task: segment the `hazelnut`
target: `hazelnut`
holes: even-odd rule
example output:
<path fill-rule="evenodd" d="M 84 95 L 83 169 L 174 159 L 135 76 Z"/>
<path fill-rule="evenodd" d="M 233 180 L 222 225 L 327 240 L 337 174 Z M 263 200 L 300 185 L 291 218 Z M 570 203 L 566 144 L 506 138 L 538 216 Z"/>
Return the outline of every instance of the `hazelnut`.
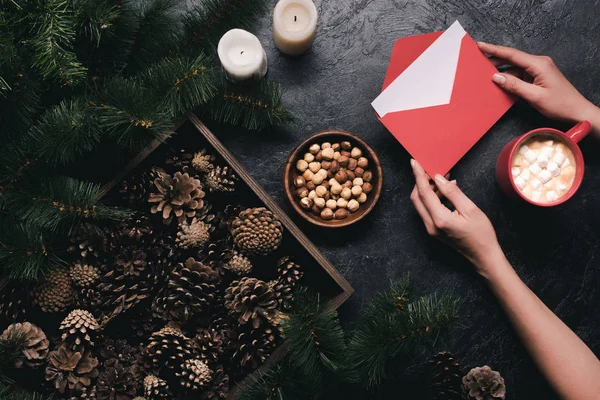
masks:
<path fill-rule="evenodd" d="M 339 171 L 340 167 L 340 165 L 338 161 L 335 160 L 330 163 L 330 167 L 329 170 L 334 174 Z"/>
<path fill-rule="evenodd" d="M 339 195 L 333 195 L 332 193 L 331 198 L 332 199 L 337 201 L 340 197 Z"/>
<path fill-rule="evenodd" d="M 371 184 L 372 183 L 366 182 L 362 185 L 362 188 L 363 192 L 367 194 L 371 192 L 373 188 Z"/>
<path fill-rule="evenodd" d="M 315 155 L 319 152 L 320 148 L 320 146 L 319 145 L 315 143 L 310 146 L 309 151 L 311 154 Z"/>
<path fill-rule="evenodd" d="M 317 207 L 321 209 L 325 207 L 325 203 L 326 203 L 325 199 L 318 197 L 314 199 L 314 203 Z"/>
<path fill-rule="evenodd" d="M 352 144 L 348 141 L 344 141 L 340 143 L 341 148 L 346 151 L 350 151 L 352 148 Z"/>
<path fill-rule="evenodd" d="M 351 188 L 352 186 L 352 182 L 349 180 L 348 180 L 342 184 L 342 187 L 345 188 Z"/>
<path fill-rule="evenodd" d="M 311 172 L 316 173 L 321 169 L 321 164 L 318 162 L 311 162 L 308 167 Z"/>
<path fill-rule="evenodd" d="M 320 174 L 314 174 L 312 178 L 312 182 L 316 185 L 320 185 L 323 181 L 324 179 L 322 175 Z"/>
<path fill-rule="evenodd" d="M 321 185 L 327 189 L 328 191 L 330 187 L 330 185 L 328 181 L 323 181 Z"/>
<path fill-rule="evenodd" d="M 347 200 L 349 200 L 352 196 L 352 192 L 350 188 L 347 187 L 343 189 L 341 193 L 341 197 Z M 310 197 L 310 194 L 309 195 Z"/>
<path fill-rule="evenodd" d="M 327 174 L 327 178 L 332 179 L 330 178 L 334 178 L 335 174 L 330 170 L 332 169 L 328 170 Z"/>
<path fill-rule="evenodd" d="M 346 167 L 350 170 L 353 170 L 357 168 L 358 164 L 356 159 L 352 158 L 348 160 L 348 167 Z"/>
<path fill-rule="evenodd" d="M 312 208 L 311 206 L 311 211 L 312 211 L 314 215 L 320 215 L 321 209 L 320 209 L 315 205 L 313 204 Z"/>
<path fill-rule="evenodd" d="M 362 178 L 358 177 L 353 180 L 353 185 L 356 186 L 363 186 L 364 183 Z"/>
<path fill-rule="evenodd" d="M 346 209 L 338 209 L 334 214 L 334 218 L 339 220 L 344 219 L 348 217 L 349 213 Z"/>
<path fill-rule="evenodd" d="M 354 174 L 355 173 L 357 177 L 362 177 L 364 174 L 364 169 L 360 167 L 358 167 L 354 170 Z"/>
<path fill-rule="evenodd" d="M 341 171 L 340 169 L 335 175 L 335 179 L 338 183 L 342 184 L 348 180 L 347 175 L 345 171 Z"/>
<path fill-rule="evenodd" d="M 311 190 L 308 195 L 308 198 L 314 201 L 317 197 L 316 192 L 315 190 Z"/>
<path fill-rule="evenodd" d="M 329 191 L 327 191 L 324 197 L 323 197 L 326 201 L 330 199 L 331 195 Z"/>
<path fill-rule="evenodd" d="M 354 172 L 349 170 L 347 170 L 346 173 L 347 178 L 349 181 L 353 181 L 356 177 Z"/>
<path fill-rule="evenodd" d="M 344 156 L 349 158 L 351 157 L 351 153 L 352 152 L 343 150 L 342 152 L 341 150 L 341 156 Z"/>
<path fill-rule="evenodd" d="M 307 162 L 304 160 L 298 160 L 296 164 L 296 167 L 298 171 L 302 173 L 306 171 L 308 167 L 308 162 Z"/>
<path fill-rule="evenodd" d="M 325 150 L 325 149 L 333 147 L 332 146 L 332 144 L 328 142 L 324 142 L 323 144 L 322 142 L 321 149 Z"/>
<path fill-rule="evenodd" d="M 316 185 L 311 181 L 308 181 L 306 185 L 307 189 L 310 190 L 314 190 L 316 189 Z"/>
<path fill-rule="evenodd" d="M 336 184 L 332 186 L 330 190 L 333 195 L 338 195 L 342 193 L 343 188 L 340 184 L 336 182 Z"/>
<path fill-rule="evenodd" d="M 313 179 L 314 173 L 311 171 L 307 169 L 308 170 L 305 170 L 302 176 L 308 181 Z"/>
<path fill-rule="evenodd" d="M 334 216 L 334 211 L 328 208 L 326 208 L 322 210 L 320 214 L 321 218 L 325 220 L 331 220 Z"/>
<path fill-rule="evenodd" d="M 360 206 L 359 202 L 357 200 L 353 199 L 348 202 L 347 208 L 350 212 L 354 212 L 358 210 Z"/>
<path fill-rule="evenodd" d="M 327 189 L 323 186 L 320 186 L 316 187 L 315 191 L 318 197 L 324 197 L 327 192 Z"/>
<path fill-rule="evenodd" d="M 362 156 L 362 152 L 358 147 L 354 147 L 351 151 L 351 157 L 357 159 L 361 157 Z"/>
<path fill-rule="evenodd" d="M 333 159 L 336 160 L 341 156 L 341 153 L 339 151 L 335 151 L 337 152 L 334 152 Z"/>
<path fill-rule="evenodd" d="M 326 170 L 330 169 L 331 165 L 331 162 L 329 161 L 324 161 L 322 162 L 321 163 L 321 168 L 325 169 Z"/>
<path fill-rule="evenodd" d="M 349 159 L 347 156 L 341 155 L 336 161 L 338 162 L 340 166 L 345 168 L 346 167 L 348 166 Z"/>
<path fill-rule="evenodd" d="M 366 202 L 367 198 L 366 192 L 365 194 L 364 192 L 362 193 L 358 196 L 356 200 L 360 203 L 362 203 Z"/>
<path fill-rule="evenodd" d="M 319 150 L 319 151 L 315 156 L 315 161 L 318 161 L 319 162 L 323 160 L 322 151 L 323 150 Z"/>
<path fill-rule="evenodd" d="M 337 202 L 335 200 L 331 199 L 330 199 L 326 201 L 326 207 L 330 209 L 335 210 L 337 207 Z"/>
<path fill-rule="evenodd" d="M 313 202 L 310 198 L 306 197 L 305 197 L 300 200 L 300 206 L 304 209 L 309 209 L 313 206 Z"/>
<path fill-rule="evenodd" d="M 299 188 L 296 193 L 297 193 L 298 197 L 302 198 L 306 198 L 308 196 L 309 192 L 309 190 L 305 187 L 301 187 L 303 188 Z"/>
<path fill-rule="evenodd" d="M 364 182 L 371 182 L 373 175 L 371 171 L 365 171 L 362 178 L 363 178 Z"/>
<path fill-rule="evenodd" d="M 332 147 L 334 151 L 339 151 L 341 149 L 341 145 L 339 143 L 336 143 L 332 144 Z"/>
<path fill-rule="evenodd" d="M 309 153 L 305 153 L 304 158 L 305 161 L 309 163 L 313 162 L 315 158 L 313 154 Z"/>
<path fill-rule="evenodd" d="M 362 168 L 366 168 L 367 167 L 369 163 L 367 158 L 363 157 L 360 157 L 358 160 L 358 166 Z"/>
<path fill-rule="evenodd" d="M 328 171 L 324 169 L 321 169 L 316 173 L 322 176 L 324 180 L 326 179 L 328 175 Z"/>
<path fill-rule="evenodd" d="M 335 186 L 337 184 L 337 180 L 336 182 L 335 178 L 330 178 L 329 181 L 328 181 L 331 186 Z"/>
<path fill-rule="evenodd" d="M 323 159 L 328 160 L 332 160 L 334 155 L 334 152 L 332 148 L 330 146 L 329 148 L 325 148 L 322 152 Z"/>
<path fill-rule="evenodd" d="M 362 188 L 363 187 L 357 186 L 353 186 L 351 190 L 352 195 L 356 197 L 363 193 Z"/>
<path fill-rule="evenodd" d="M 294 186 L 298 188 L 304 187 L 306 184 L 306 180 L 304 177 L 300 176 L 298 176 L 294 181 Z"/>
<path fill-rule="evenodd" d="M 343 198 L 339 198 L 336 203 L 337 207 L 342 208 L 346 208 L 348 204 L 348 202 L 347 200 Z"/>

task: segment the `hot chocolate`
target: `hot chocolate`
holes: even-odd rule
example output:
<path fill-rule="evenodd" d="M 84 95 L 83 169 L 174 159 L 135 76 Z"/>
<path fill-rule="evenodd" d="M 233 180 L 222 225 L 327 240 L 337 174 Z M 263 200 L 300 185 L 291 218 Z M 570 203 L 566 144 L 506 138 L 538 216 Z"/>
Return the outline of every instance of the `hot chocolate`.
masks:
<path fill-rule="evenodd" d="M 539 135 L 531 138 L 519 147 L 513 157 L 512 170 L 512 177 L 516 187 L 525 197 L 537 203 L 549 203 L 557 200 L 568 192 L 574 182 L 576 167 L 573 153 L 565 144 L 550 136 Z"/>

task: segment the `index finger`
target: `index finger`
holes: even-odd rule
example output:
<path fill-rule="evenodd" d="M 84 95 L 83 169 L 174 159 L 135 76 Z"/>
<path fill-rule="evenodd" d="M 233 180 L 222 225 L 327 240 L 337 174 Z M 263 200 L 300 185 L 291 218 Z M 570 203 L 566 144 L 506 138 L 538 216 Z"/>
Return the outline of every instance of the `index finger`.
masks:
<path fill-rule="evenodd" d="M 512 64 L 525 69 L 532 74 L 537 72 L 537 65 L 538 57 L 516 49 L 504 46 L 499 46 L 482 42 L 478 42 L 478 45 L 481 51 L 491 56 L 505 60 Z"/>
<path fill-rule="evenodd" d="M 449 211 L 441 202 L 430 185 L 428 177 L 424 170 L 416 160 L 411 160 L 411 163 L 416 180 L 416 184 L 419 194 L 424 204 L 434 221 L 438 220 L 442 217 L 444 213 Z"/>

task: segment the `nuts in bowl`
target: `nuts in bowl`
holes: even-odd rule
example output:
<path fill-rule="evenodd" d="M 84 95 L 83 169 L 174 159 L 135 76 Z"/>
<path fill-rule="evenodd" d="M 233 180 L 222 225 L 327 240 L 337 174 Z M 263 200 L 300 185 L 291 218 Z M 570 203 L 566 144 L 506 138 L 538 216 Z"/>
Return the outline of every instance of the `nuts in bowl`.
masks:
<path fill-rule="evenodd" d="M 306 219 L 319 226 L 332 227 L 347 226 L 359 220 L 370 211 L 381 194 L 382 180 L 382 172 L 379 160 L 374 151 L 361 139 L 347 132 L 341 131 L 326 131 L 317 134 L 301 143 L 291 154 L 285 169 L 284 182 L 286 195 L 296 210 Z"/>

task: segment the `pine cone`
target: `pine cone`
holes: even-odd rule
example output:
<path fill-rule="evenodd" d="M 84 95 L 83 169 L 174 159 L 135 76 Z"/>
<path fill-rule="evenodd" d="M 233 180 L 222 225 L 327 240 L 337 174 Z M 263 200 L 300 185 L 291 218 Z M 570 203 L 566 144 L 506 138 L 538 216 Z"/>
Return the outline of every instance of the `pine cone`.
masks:
<path fill-rule="evenodd" d="M 223 399 L 227 398 L 229 390 L 229 376 L 225 372 L 223 366 L 219 365 L 215 368 L 213 374 L 213 378 L 209 385 L 201 392 L 200 397 L 203 400 L 219 399 Z"/>
<path fill-rule="evenodd" d="M 223 268 L 232 272 L 239 276 L 249 275 L 252 270 L 252 264 L 250 260 L 245 256 L 241 253 L 235 250 L 229 250 L 224 253 L 223 258 Z"/>
<path fill-rule="evenodd" d="M 78 352 L 71 350 L 64 346 L 60 346 L 57 350 L 50 352 L 48 357 L 49 363 L 45 372 L 46 380 L 52 383 L 55 389 L 63 395 L 68 387 L 69 391 L 80 392 L 86 387 L 90 387 L 92 379 L 98 377 L 98 360 L 92 356 L 90 351 Z"/>
<path fill-rule="evenodd" d="M 0 283 L 0 322 L 4 319 L 8 322 L 12 322 L 16 320 L 22 320 L 30 307 L 31 299 L 29 290 L 25 289 L 23 283 L 16 281 L 9 281 L 5 282 L 3 287 Z"/>
<path fill-rule="evenodd" d="M 144 272 L 147 265 L 147 255 L 144 250 L 134 246 L 122 247 L 116 257 L 116 266 L 120 273 L 125 276 L 131 275 L 132 276 L 140 276 L 140 274 Z"/>
<path fill-rule="evenodd" d="M 274 330 L 270 327 L 266 328 L 262 327 L 257 329 L 250 328 L 234 333 L 230 332 L 231 338 L 230 344 L 231 352 L 231 358 L 238 372 L 238 376 L 243 376 L 259 367 L 270 355 L 275 348 L 277 343 L 277 336 Z"/>
<path fill-rule="evenodd" d="M 285 285 L 281 283 L 277 280 L 272 280 L 268 282 L 269 287 L 273 290 L 279 308 L 284 310 L 288 310 L 291 308 L 293 300 L 293 288 L 289 285 Z"/>
<path fill-rule="evenodd" d="M 278 263 L 277 273 L 279 282 L 286 285 L 293 286 L 303 277 L 303 273 L 301 269 L 300 265 L 296 264 L 291 257 L 287 256 L 281 258 Z"/>
<path fill-rule="evenodd" d="M 147 355 L 151 364 L 156 368 L 165 367 L 169 369 L 180 369 L 185 359 L 190 359 L 194 351 L 193 344 L 191 340 L 184 335 L 181 330 L 171 326 L 167 326 L 159 331 L 152 334 L 150 338 L 150 342 L 147 347 Z"/>
<path fill-rule="evenodd" d="M 154 311 L 165 320 L 173 320 L 183 322 L 208 310 L 214 301 L 219 277 L 216 271 L 190 257 L 186 260 L 185 264 L 179 264 L 177 268 L 173 271 L 166 287 L 155 299 L 152 306 Z"/>
<path fill-rule="evenodd" d="M 182 387 L 194 390 L 197 390 L 209 384 L 212 379 L 212 372 L 208 366 L 201 360 L 197 359 L 185 360 L 181 369 L 182 370 L 175 375 L 181 378 L 180 383 Z"/>
<path fill-rule="evenodd" d="M 506 389 L 504 381 L 499 372 L 493 370 L 488 366 L 485 366 L 474 368 L 462 378 L 462 389 L 464 398 L 468 400 L 488 400 L 505 399 L 506 393 Z"/>
<path fill-rule="evenodd" d="M 68 249 L 69 252 L 77 254 L 77 258 L 81 258 L 84 263 L 89 263 L 93 265 L 99 264 L 100 253 L 103 249 L 104 243 L 106 239 L 105 235 L 105 231 L 90 223 L 85 222 L 78 225 L 74 232 L 69 237 L 71 244 Z"/>
<path fill-rule="evenodd" d="M 72 304 L 74 300 L 70 276 L 68 271 L 64 269 L 56 269 L 47 276 L 45 280 L 41 282 L 38 286 L 34 288 L 32 293 L 34 304 L 38 305 L 43 312 L 59 312 L 64 311 Z"/>
<path fill-rule="evenodd" d="M 172 176 L 166 176 L 162 178 L 158 178 L 154 181 L 154 185 L 157 192 L 151 193 L 148 202 L 154 204 L 151 209 L 151 214 L 161 213 L 164 224 L 171 224 L 174 215 L 180 223 L 189 218 L 193 218 L 198 210 L 202 209 L 204 205 L 203 199 L 205 194 L 202 190 L 202 186 L 199 180 L 191 177 L 187 173 L 183 174 L 177 172 Z"/>
<path fill-rule="evenodd" d="M 431 381 L 432 399 L 437 400 L 459 400 L 462 398 L 460 390 L 461 385 L 460 372 L 460 365 L 452 353 L 446 352 L 441 352 L 433 356 L 430 361 Z"/>
<path fill-rule="evenodd" d="M 68 343 L 75 350 L 81 349 L 81 346 L 94 345 L 94 341 L 98 331 L 100 330 L 100 326 L 92 314 L 84 310 L 78 309 L 69 313 L 67 317 L 61 322 L 60 327 L 62 334 L 61 338 L 64 343 Z"/>
<path fill-rule="evenodd" d="M 145 377 L 143 382 L 144 392 L 144 396 L 146 400 L 152 400 L 167 399 L 171 398 L 169 387 L 166 381 L 154 375 L 149 375 Z"/>
<path fill-rule="evenodd" d="M 22 352 L 22 357 L 18 357 L 15 362 L 15 367 L 20 368 L 25 365 L 32 368 L 39 367 L 45 360 L 49 352 L 48 348 L 49 342 L 44 332 L 37 326 L 28 322 L 11 324 L 0 336 L 0 341 L 8 343 L 15 343 L 21 345 L 14 350 Z"/>
<path fill-rule="evenodd" d="M 263 207 L 247 209 L 241 212 L 238 217 L 231 222 L 230 229 L 234 242 L 235 246 L 243 252 L 252 255 L 265 255 L 277 249 L 281 243 L 283 232 L 283 227 L 280 221 L 278 221 L 272 212 Z"/>
<path fill-rule="evenodd" d="M 150 221 L 147 217 L 142 214 L 135 214 L 135 215 L 123 221 L 116 230 L 122 235 L 117 242 L 121 245 L 125 243 L 123 239 L 128 239 L 130 244 L 145 243 L 149 243 L 155 236 L 154 230 Z"/>
<path fill-rule="evenodd" d="M 175 150 L 173 149 L 167 152 L 166 160 L 166 164 L 171 167 L 170 170 L 189 172 L 188 170 L 194 156 L 193 154 L 188 152 L 184 149 Z"/>
<path fill-rule="evenodd" d="M 88 287 L 94 283 L 98 278 L 100 274 L 99 269 L 91 265 L 79 263 L 76 263 L 70 267 L 69 271 L 69 275 L 73 284 L 77 287 L 83 288 Z"/>
<path fill-rule="evenodd" d="M 191 162 L 194 169 L 200 173 L 205 174 L 209 172 L 214 168 L 213 164 L 215 160 L 214 156 L 208 153 L 206 149 L 202 149 L 201 151 L 195 154 Z"/>
<path fill-rule="evenodd" d="M 200 329 L 193 339 L 193 343 L 202 360 L 205 360 L 210 365 L 214 365 L 219 359 L 223 353 L 223 341 L 224 339 L 222 333 L 212 328 L 210 329 Z"/>
<path fill-rule="evenodd" d="M 195 218 L 189 223 L 185 221 L 180 225 L 180 229 L 177 233 L 176 243 L 179 247 L 184 249 L 197 248 L 202 248 L 209 242 L 210 234 L 214 229 L 214 227 L 208 223 Z"/>
<path fill-rule="evenodd" d="M 98 354 L 105 360 L 116 359 L 120 362 L 119 363 L 127 367 L 131 366 L 137 362 L 137 356 L 139 353 L 139 348 L 129 345 L 127 341 L 123 339 L 118 339 L 108 338 L 103 342 Z"/>
<path fill-rule="evenodd" d="M 237 318 L 240 325 L 244 325 L 252 319 L 252 324 L 254 328 L 260 327 L 261 321 L 274 312 L 277 306 L 277 301 L 274 293 L 266 282 L 253 278 L 245 277 L 238 281 L 232 282 L 231 286 L 226 289 L 225 300 L 225 307 L 229 310 L 231 314 Z"/>
<path fill-rule="evenodd" d="M 84 387 L 78 397 L 71 397 L 70 400 L 96 400 L 97 389 L 95 385 L 90 387 Z"/>
<path fill-rule="evenodd" d="M 221 168 L 220 166 L 216 166 L 216 167 L 207 172 L 203 177 L 203 183 L 210 193 L 217 192 L 231 192 L 235 191 L 235 186 L 238 179 L 236 175 L 231 172 L 227 166 Z"/>
<path fill-rule="evenodd" d="M 138 387 L 138 383 L 131 371 L 120 364 L 118 360 L 113 358 L 104 362 L 104 370 L 100 374 L 96 385 L 97 391 L 96 396 L 98 400 L 130 400 L 135 394 Z"/>

